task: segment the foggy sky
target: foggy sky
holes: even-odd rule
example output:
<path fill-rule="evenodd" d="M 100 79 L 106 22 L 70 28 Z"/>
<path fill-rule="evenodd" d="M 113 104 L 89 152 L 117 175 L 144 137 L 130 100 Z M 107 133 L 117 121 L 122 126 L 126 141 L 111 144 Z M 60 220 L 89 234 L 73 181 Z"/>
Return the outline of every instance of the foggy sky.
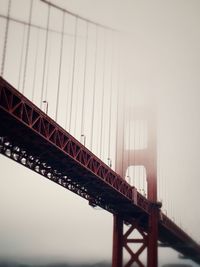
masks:
<path fill-rule="evenodd" d="M 128 87 L 130 91 L 132 87 L 137 93 L 144 92 L 158 107 L 160 173 L 162 173 L 160 188 L 163 205 L 163 210 L 167 209 L 167 214 L 179 224 L 199 242 L 200 238 L 199 230 L 200 218 L 200 211 L 198 206 L 200 182 L 200 122 L 199 118 L 200 110 L 199 102 L 200 96 L 200 2 L 192 0 L 165 0 L 161 1 L 135 0 L 51 0 L 54 2 L 84 16 L 121 30 L 132 33 L 132 38 L 130 56 L 132 81 Z M 112 251 L 112 215 L 102 210 L 95 210 L 88 206 L 87 202 L 51 182 L 5 158 L 0 156 L 1 175 L 0 198 L 0 211 L 1 215 L 0 228 L 0 257 L 27 260 L 36 260 L 40 259 L 46 261 L 69 260 L 73 261 L 80 260 L 84 261 L 91 260 L 98 261 L 111 259 Z M 167 263 L 178 261 L 176 253 L 160 248 L 160 260 Z"/>

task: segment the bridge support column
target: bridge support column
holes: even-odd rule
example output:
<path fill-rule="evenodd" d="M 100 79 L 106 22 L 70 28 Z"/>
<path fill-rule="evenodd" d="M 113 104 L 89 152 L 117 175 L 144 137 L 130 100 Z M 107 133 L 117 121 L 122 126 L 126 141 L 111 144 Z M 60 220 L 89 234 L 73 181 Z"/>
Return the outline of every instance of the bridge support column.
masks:
<path fill-rule="evenodd" d="M 112 267 L 122 267 L 123 257 L 123 220 L 120 216 L 116 215 L 114 215 L 113 218 L 113 248 L 112 263 Z"/>
<path fill-rule="evenodd" d="M 148 239 L 147 258 L 147 266 L 150 267 L 157 267 L 158 265 L 158 243 L 157 245 L 158 237 L 158 209 L 157 207 L 153 207 L 151 213 L 149 217 L 149 226 Z"/>
<path fill-rule="evenodd" d="M 158 206 L 152 206 L 152 210 L 148 220 L 148 227 L 145 231 L 142 225 L 143 225 L 145 221 L 143 217 L 138 218 L 133 220 L 132 223 L 128 224 L 124 232 L 124 224 L 123 220 L 120 216 L 114 215 L 113 232 L 113 250 L 112 267 L 131 267 L 135 263 L 141 267 L 157 267 L 158 265 L 157 241 L 158 235 L 158 224 L 157 226 L 158 218 Z M 146 252 L 147 257 L 145 265 L 141 259 L 141 255 Z M 127 259 L 123 258 L 123 251 L 126 251 L 128 255 L 126 258 Z"/>
<path fill-rule="evenodd" d="M 132 267 L 134 263 L 138 264 L 136 265 L 142 267 L 150 266 L 143 263 L 141 259 L 141 255 L 147 250 L 150 244 L 148 240 L 149 239 L 148 232 L 144 230 L 143 225 L 146 219 L 142 215 L 138 219 L 134 219 L 130 224 L 126 223 L 126 229 L 124 228 L 125 224 L 121 217 L 114 215 L 114 220 L 113 243 L 113 252 L 112 267 Z M 126 252 L 126 257 L 123 257 L 123 252 Z M 151 267 L 158 267 L 155 265 L 151 265 Z"/>

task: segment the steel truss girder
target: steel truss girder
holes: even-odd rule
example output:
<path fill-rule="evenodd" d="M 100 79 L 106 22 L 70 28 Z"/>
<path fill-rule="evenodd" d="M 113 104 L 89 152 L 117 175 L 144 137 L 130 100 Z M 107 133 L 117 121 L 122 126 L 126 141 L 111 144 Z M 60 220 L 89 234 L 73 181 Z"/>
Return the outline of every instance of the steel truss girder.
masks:
<path fill-rule="evenodd" d="M 140 194 L 125 181 L 84 146 L 74 138 L 30 101 L 15 89 L 0 76 L 0 144 L 0 153 L 8 157 L 51 180 L 86 199 L 93 205 L 97 205 L 115 214 L 118 214 L 118 207 L 123 199 L 124 212 L 121 214 L 125 220 L 132 221 L 127 215 L 131 213 L 124 208 L 133 209 L 137 208 L 137 212 L 145 214 L 148 218 L 151 209 L 152 203 Z M 59 169 L 57 164 L 52 165 L 52 161 L 44 160 L 44 157 L 32 152 L 31 147 L 23 147 L 24 136 L 20 136 L 21 142 L 15 142 L 15 136 L 12 130 L 11 136 L 4 133 L 4 125 L 9 132 L 13 122 L 22 128 L 30 130 L 29 132 L 40 140 L 42 140 L 52 149 L 56 150 L 70 161 L 80 167 L 82 172 L 83 169 L 87 173 L 82 175 L 81 179 L 77 180 Z M 195 262 L 200 263 L 200 246 L 189 236 L 164 214 L 160 212 L 158 221 L 159 225 L 159 240 L 167 244 L 186 256 L 194 260 Z M 97 181 L 102 188 L 103 193 L 105 188 L 109 190 L 110 195 L 117 194 L 119 202 L 109 203 L 108 199 L 105 200 L 100 194 L 96 194 L 89 189 L 89 185 L 93 183 L 93 181 Z M 73 167 L 66 166 L 67 171 L 72 172 Z M 84 179 L 84 176 L 91 177 L 91 179 Z M 39 148 L 37 143 L 35 148 Z"/>
<path fill-rule="evenodd" d="M 140 194 L 115 172 L 99 159 L 83 145 L 61 127 L 54 121 L 38 108 L 30 101 L 15 89 L 2 78 L 0 76 L 0 109 L 4 111 L 20 123 L 24 125 L 62 152 L 70 158 L 76 163 L 85 168 L 90 173 L 111 188 L 123 198 L 131 202 L 148 214 L 150 205 L 147 199 Z"/>
<path fill-rule="evenodd" d="M 88 194 L 87 190 L 84 185 L 80 185 L 75 182 L 72 181 L 69 177 L 64 174 L 53 168 L 47 163 L 42 160 L 38 157 L 32 156 L 33 155 L 27 153 L 24 149 L 17 146 L 12 143 L 5 137 L 0 137 L 0 153 L 13 160 L 28 168 L 41 175 L 56 183 L 65 188 L 73 192 L 89 201 L 93 200 L 91 201 L 96 205 L 103 206 L 103 208 L 108 210 L 111 211 L 107 205 L 102 205 L 102 201 L 100 199 L 92 197 L 91 194 Z"/>

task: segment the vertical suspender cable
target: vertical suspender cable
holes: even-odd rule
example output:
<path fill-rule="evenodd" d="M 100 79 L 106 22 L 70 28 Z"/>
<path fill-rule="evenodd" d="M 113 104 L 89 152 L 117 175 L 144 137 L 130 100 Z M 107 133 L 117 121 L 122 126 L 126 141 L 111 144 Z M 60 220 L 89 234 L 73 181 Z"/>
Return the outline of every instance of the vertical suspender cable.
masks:
<path fill-rule="evenodd" d="M 112 43 L 111 50 L 112 48 L 111 55 L 111 61 L 110 78 L 110 93 L 109 110 L 109 115 L 108 128 L 109 126 L 108 131 L 108 158 L 109 162 L 111 160 L 110 157 L 110 153 L 111 147 L 110 143 L 111 137 L 111 124 L 112 108 L 112 100 L 113 94 L 112 96 L 113 92 L 113 55 L 114 53 L 113 48 L 114 50 L 113 41 L 113 35 L 112 38 Z M 110 163 L 111 165 L 111 162 Z"/>
<path fill-rule="evenodd" d="M 163 183 L 164 193 L 165 203 L 164 204 L 167 209 L 167 195 L 166 182 L 166 176 L 164 172 L 163 176 L 164 174 L 163 180 L 164 178 Z"/>
<path fill-rule="evenodd" d="M 67 105 L 66 106 L 66 117 L 65 124 L 65 128 L 67 131 L 68 117 L 68 102 L 69 98 L 70 90 L 67 90 L 66 101 Z M 67 88 L 70 88 L 70 81 L 71 83 L 70 77 L 68 77 L 67 82 Z M 68 72 L 70 72 L 71 66 L 72 66 L 72 62 L 69 60 Z M 70 76 L 69 74 L 68 76 Z"/>
<path fill-rule="evenodd" d="M 134 148 L 133 153 L 133 160 L 134 164 L 133 177 L 133 183 L 138 187 L 138 183 L 136 183 L 136 120 L 134 117 L 134 121 L 133 136 L 133 150 Z M 136 188 L 138 189 L 140 188 Z"/>
<path fill-rule="evenodd" d="M 140 122 L 141 122 L 139 118 L 137 121 L 136 119 L 136 149 L 137 147 L 136 152 L 138 148 L 139 148 L 140 144 Z M 137 172 L 136 172 L 138 176 L 139 180 L 139 189 L 142 194 L 142 183 L 141 178 L 140 167 L 138 167 L 137 170 Z"/>
<path fill-rule="evenodd" d="M 121 61 L 121 51 L 118 45 L 118 67 L 117 72 L 118 76 L 117 83 L 117 97 L 116 102 L 117 100 L 116 107 L 116 136 L 115 149 L 116 147 L 115 152 L 115 162 L 118 163 L 118 152 L 117 150 L 119 138 L 119 101 L 120 85 L 121 69 L 120 71 L 121 63 L 120 65 Z M 117 170 L 117 166 L 115 166 L 115 170 Z"/>
<path fill-rule="evenodd" d="M 74 130 L 73 132 L 74 136 L 79 137 L 80 135 L 81 134 L 76 135 L 77 129 L 78 129 L 77 126 L 77 121 L 79 118 L 78 109 L 77 107 L 79 103 L 78 104 L 80 97 L 79 99 L 79 94 L 75 97 L 75 101 L 76 101 L 74 104 L 76 108 L 75 107 L 74 118 Z M 79 89 L 81 81 L 80 77 L 81 67 L 80 61 L 77 67 L 77 76 L 76 80 L 77 84 L 76 87 L 78 92 L 79 90 L 77 89 Z"/>
<path fill-rule="evenodd" d="M 88 23 L 86 20 L 86 30 L 85 45 L 85 49 L 84 66 L 84 72 L 83 83 L 83 87 L 82 104 L 81 121 L 81 135 L 84 136 L 84 128 L 85 112 L 85 97 L 86 81 L 86 77 L 87 61 L 88 44 Z"/>
<path fill-rule="evenodd" d="M 160 201 L 161 199 L 161 190 L 162 186 L 161 179 L 161 173 L 160 158 L 160 153 L 159 142 L 159 138 L 158 129 L 157 131 L 157 145 L 158 143 L 157 150 L 157 173 L 158 189 L 158 196 Z"/>
<path fill-rule="evenodd" d="M 145 127 L 145 121 L 143 120 L 141 120 L 141 136 L 142 138 L 140 150 L 141 148 L 141 150 L 144 149 L 145 138 L 144 133 L 145 129 L 144 131 Z M 143 183 L 143 188 L 144 196 L 146 196 L 145 183 L 145 177 L 144 168 L 145 167 L 141 166 L 142 177 Z"/>
<path fill-rule="evenodd" d="M 22 69 L 23 55 L 24 49 L 25 35 L 25 24 L 23 24 L 23 28 L 22 43 L 20 55 L 20 65 L 19 69 L 18 84 L 18 90 L 20 89 L 20 85 L 21 75 Z"/>
<path fill-rule="evenodd" d="M 25 86 L 26 76 L 27 67 L 28 55 L 29 51 L 30 35 L 31 26 L 32 12 L 33 4 L 33 0 L 30 0 L 30 5 L 29 16 L 28 29 L 27 34 L 26 49 L 25 56 L 24 71 L 23 82 L 22 89 L 22 93 L 24 93 Z"/>
<path fill-rule="evenodd" d="M 1 65 L 1 75 L 3 78 L 4 72 L 5 63 L 6 57 L 6 51 L 7 47 L 8 35 L 9 26 L 10 18 L 11 0 L 9 0 L 8 4 L 7 15 L 6 21 L 5 32 L 4 38 L 3 53 Z"/>
<path fill-rule="evenodd" d="M 105 83 L 104 85 L 105 81 L 105 65 L 106 59 L 105 61 L 106 53 L 106 32 L 104 29 L 104 41 L 103 58 L 103 75 L 102 79 L 103 77 L 102 86 L 102 94 L 101 105 L 101 109 L 100 116 L 101 114 L 100 130 L 101 128 L 100 133 L 100 151 L 99 153 L 101 159 L 102 157 L 102 150 L 103 134 L 103 130 L 104 114 L 104 97 Z"/>
<path fill-rule="evenodd" d="M 93 141 L 94 124 L 94 111 L 95 103 L 96 87 L 96 78 L 97 62 L 97 58 L 98 46 L 97 48 L 98 42 L 98 28 L 96 24 L 96 36 L 95 47 L 94 64 L 94 72 L 93 89 L 93 93 L 92 106 L 92 110 L 91 127 L 91 135 L 90 144 L 90 148 L 92 151 Z"/>
<path fill-rule="evenodd" d="M 143 149 L 145 149 L 146 140 L 146 136 L 145 131 L 146 133 L 146 122 L 147 121 L 143 120 Z M 142 167 L 143 173 L 144 187 L 145 192 L 145 196 L 147 196 L 147 187 L 146 186 L 147 180 L 144 166 Z"/>
<path fill-rule="evenodd" d="M 165 192 L 166 206 L 168 213 L 169 211 L 169 189 L 170 191 L 169 185 L 169 181 L 167 186 L 167 179 L 168 181 L 170 180 L 166 178 L 169 178 L 167 176 L 167 172 L 165 175 Z"/>
<path fill-rule="evenodd" d="M 132 174 L 133 186 L 137 188 L 135 189 L 138 189 L 138 183 L 136 179 L 136 151 L 135 152 L 136 146 L 136 138 L 135 134 L 136 120 L 136 116 L 138 115 L 134 114 L 135 112 L 136 114 L 136 105 L 134 101 L 133 104 L 133 124 L 132 125 L 133 129 L 132 134 L 133 142 L 132 140 L 133 144 L 133 167 Z M 136 95 L 134 90 L 132 96 L 133 99 L 136 98 Z"/>
<path fill-rule="evenodd" d="M 144 121 L 145 120 L 141 119 L 141 131 L 140 133 L 141 137 L 141 141 L 140 148 L 138 149 L 142 150 L 143 149 L 144 139 Z M 143 167 L 144 166 L 140 165 L 141 171 L 142 186 L 144 197 L 145 195 L 145 179 L 144 174 Z"/>
<path fill-rule="evenodd" d="M 79 18 L 75 17 L 75 22 L 74 39 L 74 49 L 73 56 L 72 77 L 71 91 L 70 104 L 70 108 L 69 113 L 70 111 L 69 124 L 69 133 L 71 130 L 72 112 L 73 102 L 74 89 L 75 73 L 76 58 L 77 42 L 77 29 L 78 19 Z"/>
<path fill-rule="evenodd" d="M 123 130 L 122 133 L 123 133 L 122 136 L 122 171 L 123 177 L 121 178 L 125 179 L 124 161 L 125 153 L 124 149 L 125 147 L 125 121 L 126 115 L 125 102 L 127 91 L 126 92 L 127 88 L 126 85 L 124 83 L 123 81 L 123 83 L 125 88 L 124 87 L 125 94 L 123 94 L 122 99 L 122 124 L 121 126 Z"/>
<path fill-rule="evenodd" d="M 44 58 L 43 69 L 42 84 L 41 92 L 40 101 L 40 108 L 42 108 L 43 98 L 44 89 L 45 75 L 46 69 L 47 53 L 48 44 L 49 34 L 49 29 L 50 13 L 50 5 L 48 5 L 47 23 L 46 28 L 46 32 L 45 45 Z"/>
<path fill-rule="evenodd" d="M 51 42 L 51 35 L 49 35 L 49 45 L 47 53 L 48 53 L 47 61 L 46 66 L 47 66 L 46 69 L 46 81 L 44 94 L 43 96 L 44 100 L 43 102 L 45 101 L 47 101 L 47 94 L 49 82 L 49 74 L 50 70 L 51 54 L 52 45 Z M 47 104 L 48 106 L 48 103 L 46 102 Z"/>
<path fill-rule="evenodd" d="M 58 111 L 59 100 L 60 94 L 60 88 L 61 72 L 62 64 L 63 52 L 63 48 L 64 36 L 64 32 L 65 16 L 65 12 L 63 12 L 62 23 L 61 37 L 60 50 L 60 54 L 59 67 L 59 71 L 58 76 L 59 74 L 58 81 L 58 86 L 56 98 L 56 106 L 55 121 L 57 121 Z"/>
<path fill-rule="evenodd" d="M 37 31 L 36 49 L 35 54 L 34 69 L 33 83 L 32 92 L 31 100 L 33 101 L 34 97 L 35 86 L 36 78 L 37 65 L 38 61 L 38 57 L 39 43 L 39 28 Z"/>
<path fill-rule="evenodd" d="M 128 137 L 127 135 L 128 141 L 128 145 L 127 143 L 128 151 L 128 173 L 127 171 L 128 181 L 130 185 L 131 183 L 130 170 L 129 165 L 130 167 L 130 153 L 131 147 L 130 143 L 131 145 L 130 138 L 131 133 L 130 135 L 131 127 L 131 113 L 129 110 L 128 115 L 128 121 L 127 119 L 128 125 Z M 128 106 L 129 108 L 129 104 L 128 102 Z"/>
<path fill-rule="evenodd" d="M 142 119 L 138 120 L 138 145 L 137 150 L 139 150 L 141 145 L 141 120 Z M 142 189 L 143 183 L 143 182 L 142 178 L 140 164 L 138 167 L 138 176 L 140 180 L 140 189 L 142 193 L 143 191 L 143 187 Z"/>
<path fill-rule="evenodd" d="M 163 202 L 164 194 L 164 188 L 165 188 L 164 184 L 163 169 L 161 158 L 161 154 L 160 139 L 160 129 L 158 126 L 158 156 L 159 170 L 160 190 L 160 195 L 162 199 Z"/>

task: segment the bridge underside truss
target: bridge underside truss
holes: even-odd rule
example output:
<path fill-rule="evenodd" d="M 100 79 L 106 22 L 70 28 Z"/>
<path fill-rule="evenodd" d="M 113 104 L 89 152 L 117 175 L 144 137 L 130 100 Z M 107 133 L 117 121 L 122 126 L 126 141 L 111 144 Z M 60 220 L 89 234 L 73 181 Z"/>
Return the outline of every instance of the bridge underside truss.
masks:
<path fill-rule="evenodd" d="M 200 246 L 178 226 L 159 210 L 159 206 L 154 208 L 154 204 L 139 193 L 115 172 L 99 159 L 91 152 L 37 107 L 2 78 L 0 76 L 0 153 L 71 191 L 88 200 L 91 205 L 95 206 L 99 206 L 112 213 L 116 216 L 120 216 L 118 222 L 119 227 L 117 233 L 114 237 L 116 239 L 114 251 L 118 251 L 119 263 L 124 250 L 128 255 L 125 267 L 132 266 L 134 262 L 139 266 L 144 266 L 141 260 L 141 256 L 146 249 L 148 260 L 151 253 L 151 248 L 154 247 L 153 240 L 150 236 L 155 234 L 152 230 L 153 220 L 156 218 L 158 225 L 158 238 L 164 245 L 172 247 L 182 254 L 200 264 Z M 129 229 L 124 233 L 123 228 L 124 222 L 129 222 Z M 137 230 L 141 238 L 136 237 L 134 239 L 130 236 Z M 132 249 L 133 244 L 138 244 L 138 249 Z M 148 263 L 147 267 L 155 267 L 156 265 Z M 158 212 L 157 216 L 151 216 L 153 212 Z M 113 265 L 116 267 L 122 267 L 119 265 Z"/>

